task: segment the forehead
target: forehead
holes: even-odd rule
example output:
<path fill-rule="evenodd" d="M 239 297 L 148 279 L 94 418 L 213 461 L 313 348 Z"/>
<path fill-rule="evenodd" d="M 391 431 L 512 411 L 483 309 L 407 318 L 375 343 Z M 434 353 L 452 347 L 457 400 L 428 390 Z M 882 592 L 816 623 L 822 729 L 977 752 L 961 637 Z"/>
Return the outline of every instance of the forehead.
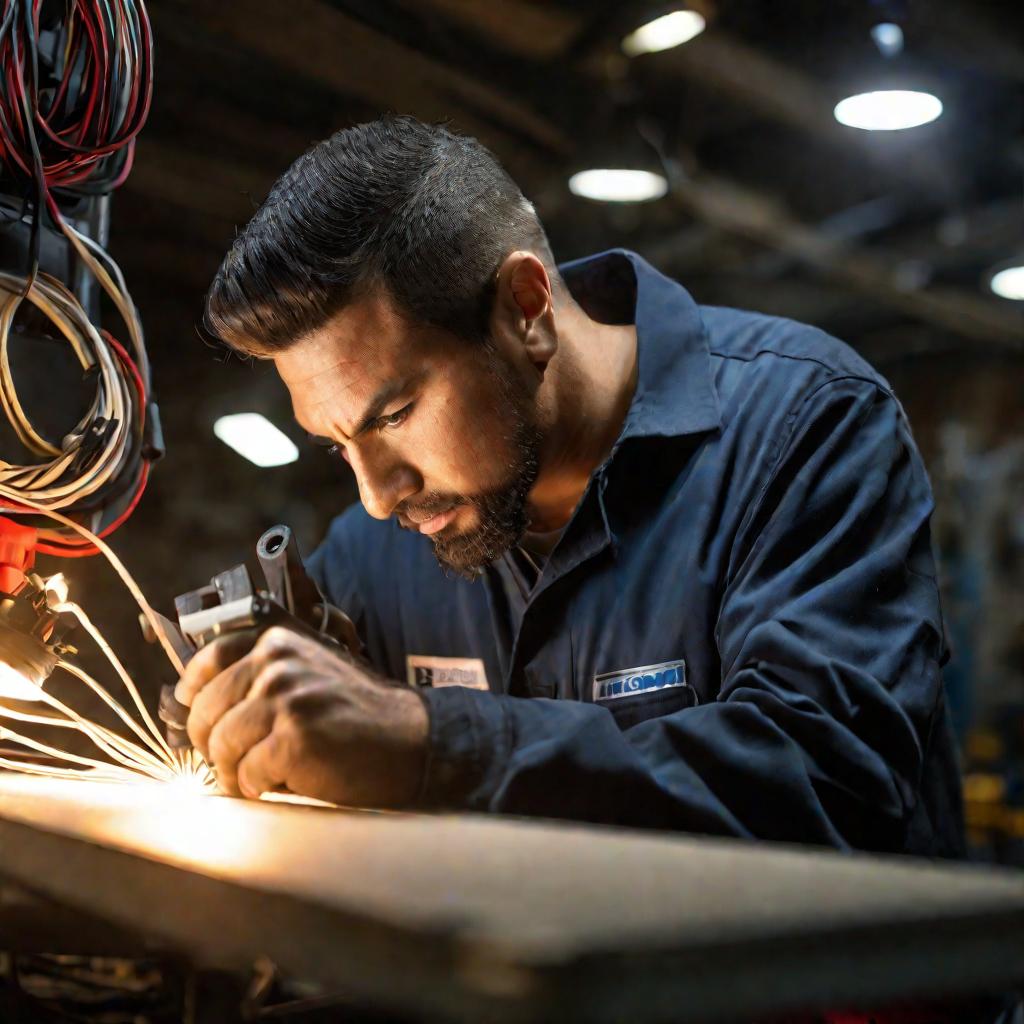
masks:
<path fill-rule="evenodd" d="M 397 382 L 421 369 L 424 362 L 438 351 L 438 332 L 411 324 L 396 312 L 391 302 L 380 296 L 368 296 L 347 306 L 324 325 L 273 357 L 278 373 L 290 391 L 297 418 L 321 422 L 325 415 L 336 418 L 354 417 L 361 412 L 365 403 L 385 385 Z"/>

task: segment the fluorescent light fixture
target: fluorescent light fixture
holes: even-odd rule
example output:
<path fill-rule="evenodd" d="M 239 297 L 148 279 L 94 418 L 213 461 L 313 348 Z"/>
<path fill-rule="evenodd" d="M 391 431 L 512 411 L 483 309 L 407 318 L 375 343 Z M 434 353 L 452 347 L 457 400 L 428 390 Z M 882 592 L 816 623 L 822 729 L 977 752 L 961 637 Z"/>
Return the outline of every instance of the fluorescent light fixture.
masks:
<path fill-rule="evenodd" d="M 938 118 L 943 110 L 942 102 L 935 96 L 929 93 L 909 90 L 883 90 L 854 95 L 839 102 L 834 109 L 834 117 L 843 125 L 871 131 L 892 131 L 906 129 L 926 124 Z"/>
<path fill-rule="evenodd" d="M 662 175 L 643 170 L 627 169 L 590 169 L 573 174 L 568 183 L 571 193 L 582 197 L 605 202 L 645 202 L 663 197 L 668 191 L 667 181 Z"/>
<path fill-rule="evenodd" d="M 43 699 L 40 687 L 32 682 L 21 673 L 5 663 L 0 663 L 0 700 L 39 701 Z"/>
<path fill-rule="evenodd" d="M 214 423 L 214 433 L 222 441 L 249 461 L 261 467 L 277 466 L 295 462 L 300 455 L 294 443 L 265 417 L 256 413 L 241 413 L 221 417 Z"/>
<path fill-rule="evenodd" d="M 991 290 L 1000 297 L 1013 300 L 1024 301 L 1024 264 L 1004 268 L 993 274 L 989 283 Z"/>
<path fill-rule="evenodd" d="M 688 10 L 677 10 L 642 25 L 623 39 L 621 44 L 623 52 L 630 57 L 661 51 L 686 43 L 701 33 L 706 25 L 705 19 L 696 11 Z"/>

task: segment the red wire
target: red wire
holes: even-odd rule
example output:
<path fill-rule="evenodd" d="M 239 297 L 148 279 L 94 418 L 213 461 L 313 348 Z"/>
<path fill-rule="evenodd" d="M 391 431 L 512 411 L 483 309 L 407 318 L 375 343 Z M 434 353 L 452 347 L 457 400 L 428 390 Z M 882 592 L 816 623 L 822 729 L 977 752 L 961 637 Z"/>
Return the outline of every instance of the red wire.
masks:
<path fill-rule="evenodd" d="M 144 461 L 141 468 L 140 481 L 138 488 L 130 503 L 122 514 L 112 523 L 96 536 L 104 539 L 116 530 L 131 516 L 138 504 L 146 488 L 150 469 L 150 463 Z M 87 541 L 82 540 L 83 549 L 78 550 L 40 543 L 36 545 L 36 550 L 42 553 L 68 558 L 92 557 L 100 553 L 99 549 Z"/>
<path fill-rule="evenodd" d="M 0 57 L 6 89 L 0 100 L 8 129 L 0 143 L 5 162 L 18 168 L 23 175 L 33 176 L 35 159 L 29 139 L 28 114 L 37 131 L 45 189 L 72 186 L 90 178 L 101 160 L 132 143 L 148 117 L 152 98 L 152 32 L 148 14 L 141 2 L 136 12 L 137 26 L 131 25 L 123 2 L 115 7 L 119 17 L 112 33 L 95 0 L 73 0 L 66 23 L 66 69 L 45 111 L 39 107 L 38 83 L 29 80 L 29 33 L 21 20 L 16 20 L 0 46 Z M 120 56 L 131 50 L 133 61 L 120 128 L 114 131 L 113 118 L 120 100 L 109 91 L 115 67 L 125 67 Z M 68 95 L 71 68 L 80 70 L 80 83 L 74 97 Z M 34 31 L 38 39 L 41 0 L 34 0 L 31 11 Z M 126 176 L 123 169 L 116 178 L 119 185 Z"/>
<path fill-rule="evenodd" d="M 36 176 L 37 159 L 42 161 L 42 198 L 55 222 L 62 221 L 60 210 L 50 190 L 87 181 L 103 158 L 125 147 L 124 165 L 111 187 L 117 187 L 127 178 L 134 160 L 134 141 L 148 117 L 152 99 L 152 29 L 144 3 L 137 4 L 138 31 L 133 39 L 123 3 L 117 5 L 122 18 L 112 35 L 95 0 L 71 0 L 67 22 L 67 59 L 64 76 L 45 113 L 39 107 L 38 83 L 29 81 L 29 34 L 19 19 L 0 43 L 0 73 L 7 86 L 0 99 L 7 131 L 0 131 L 0 153 L 8 167 L 15 166 L 29 178 Z M 133 69 L 120 130 L 111 131 L 117 99 L 110 94 L 113 66 L 135 43 Z M 125 349 L 107 331 L 102 332 L 126 368 L 139 397 L 140 430 L 145 428 L 146 390 L 140 372 Z M 88 540 L 71 539 L 37 545 L 37 551 L 62 557 L 88 557 L 100 552 Z M 131 516 L 145 491 L 150 470 L 149 462 L 143 462 L 136 490 L 125 510 L 97 536 L 108 537 Z M 67 102 L 71 69 L 80 67 L 81 79 L 77 94 Z M 32 20 L 37 40 L 42 0 L 32 0 Z M 38 131 L 39 158 L 34 155 L 29 139 L 33 124 Z M 14 503 L 8 503 L 26 512 L 37 511 Z M 14 0 L 3 0 L 3 13 Z"/>

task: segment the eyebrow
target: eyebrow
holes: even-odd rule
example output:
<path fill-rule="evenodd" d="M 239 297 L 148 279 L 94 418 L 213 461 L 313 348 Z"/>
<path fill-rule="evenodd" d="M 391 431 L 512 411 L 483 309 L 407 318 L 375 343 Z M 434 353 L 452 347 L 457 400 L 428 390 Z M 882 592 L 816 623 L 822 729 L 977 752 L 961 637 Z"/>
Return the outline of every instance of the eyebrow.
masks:
<path fill-rule="evenodd" d="M 386 406 L 408 389 L 413 382 L 409 379 L 390 382 L 378 390 L 352 433 L 346 440 L 351 440 L 366 432 L 380 416 Z M 309 439 L 313 444 L 323 447 L 330 447 L 339 443 L 334 438 L 308 433 Z"/>

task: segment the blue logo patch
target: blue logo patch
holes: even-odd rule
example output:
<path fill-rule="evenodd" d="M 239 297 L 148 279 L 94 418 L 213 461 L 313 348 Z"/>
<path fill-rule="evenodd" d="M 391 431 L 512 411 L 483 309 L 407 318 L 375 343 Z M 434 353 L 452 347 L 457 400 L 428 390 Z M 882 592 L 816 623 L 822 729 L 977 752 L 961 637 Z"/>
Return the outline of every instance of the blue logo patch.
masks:
<path fill-rule="evenodd" d="M 687 686 L 686 677 L 686 664 L 684 660 L 670 662 L 604 673 L 595 676 L 593 687 L 593 701 L 599 701 L 631 696 L 636 694 L 669 688 Z"/>

